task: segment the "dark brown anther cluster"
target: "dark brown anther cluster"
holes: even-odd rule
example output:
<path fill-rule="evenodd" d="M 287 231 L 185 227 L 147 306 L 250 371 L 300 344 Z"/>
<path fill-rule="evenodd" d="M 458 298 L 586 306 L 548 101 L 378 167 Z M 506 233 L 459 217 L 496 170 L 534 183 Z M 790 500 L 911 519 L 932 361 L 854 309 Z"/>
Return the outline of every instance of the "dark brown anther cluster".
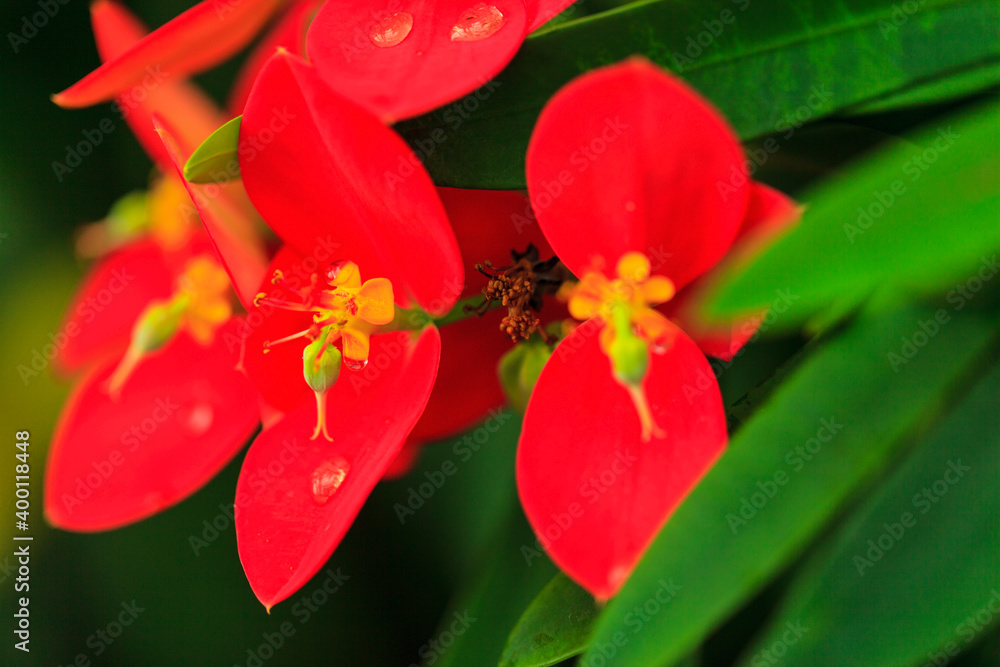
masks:
<path fill-rule="evenodd" d="M 484 302 L 477 307 L 467 309 L 474 310 L 480 315 L 485 314 L 495 301 L 507 309 L 507 315 L 502 319 L 500 327 L 514 342 L 528 338 L 536 330 L 547 342 L 550 337 L 540 326 L 540 321 L 536 314 L 540 311 L 543 304 L 543 296 L 555 294 L 563 282 L 571 277 L 568 271 L 555 256 L 541 262 L 538 249 L 530 243 L 524 252 L 511 251 L 513 262 L 510 266 L 494 267 L 490 261 L 475 265 L 476 270 L 489 279 L 483 290 Z"/>

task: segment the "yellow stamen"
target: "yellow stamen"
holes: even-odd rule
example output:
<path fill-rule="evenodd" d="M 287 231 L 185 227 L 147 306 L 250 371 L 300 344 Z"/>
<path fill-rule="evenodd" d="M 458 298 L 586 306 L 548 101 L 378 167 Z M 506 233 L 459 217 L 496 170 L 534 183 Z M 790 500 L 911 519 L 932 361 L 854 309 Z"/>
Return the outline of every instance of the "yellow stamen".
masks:
<path fill-rule="evenodd" d="M 560 295 L 567 300 L 570 314 L 579 320 L 600 319 L 605 326 L 600 338 L 601 348 L 610 360 L 614 377 L 629 392 L 641 424 L 641 437 L 644 442 L 664 435 L 664 431 L 656 425 L 643 385 L 643 380 L 648 370 L 650 347 L 670 344 L 663 339 L 669 335 L 670 326 L 665 316 L 653 308 L 675 296 L 675 287 L 668 277 L 651 273 L 651 264 L 644 254 L 632 251 L 622 255 L 617 263 L 614 278 L 604 273 L 606 262 L 600 257 L 595 263 L 593 269 L 584 273 L 577 284 L 562 289 Z"/>

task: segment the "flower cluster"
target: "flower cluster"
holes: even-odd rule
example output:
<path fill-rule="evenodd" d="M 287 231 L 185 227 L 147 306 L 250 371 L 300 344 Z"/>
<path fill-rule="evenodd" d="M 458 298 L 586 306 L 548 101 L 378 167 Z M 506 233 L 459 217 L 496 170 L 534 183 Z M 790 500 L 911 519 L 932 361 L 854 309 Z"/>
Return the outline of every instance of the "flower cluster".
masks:
<path fill-rule="evenodd" d="M 70 308 L 70 320 L 113 271 L 134 271 L 136 281 L 64 350 L 60 366 L 67 373 L 83 372 L 59 422 L 46 477 L 46 512 L 52 524 L 73 530 L 104 530 L 138 520 L 182 500 L 208 481 L 254 434 L 235 490 L 237 545 L 251 588 L 267 608 L 289 597 L 324 565 L 379 480 L 407 472 L 423 444 L 466 429 L 505 401 L 496 366 L 513 345 L 545 345 L 547 358 L 526 404 L 517 460 L 517 483 L 525 512 L 553 560 L 599 599 L 615 595 L 660 527 L 727 446 L 726 423 L 717 386 L 692 398 L 681 387 L 709 370 L 706 354 L 730 359 L 754 332 L 750 323 L 703 321 L 697 304 L 725 265 L 794 221 L 796 209 L 782 194 L 750 181 L 722 194 L 716 185 L 743 166 L 742 147 L 718 113 L 678 80 L 639 58 L 588 73 L 569 84 L 548 103 L 537 122 L 526 157 L 528 194 L 439 188 L 420 166 L 395 179 L 397 164 L 420 164 L 391 124 L 432 110 L 474 90 L 502 70 L 531 31 L 569 4 L 565 0 L 395 1 L 382 11 L 358 0 L 202 2 L 150 35 L 114 0 L 99 0 L 92 13 L 103 65 L 54 99 L 63 106 L 85 106 L 119 96 L 156 63 L 172 75 L 128 119 L 159 171 L 150 191 L 81 236 L 81 247 L 100 258 Z M 185 181 L 182 168 L 196 146 L 228 118 L 240 114 L 239 179 L 204 186 Z M 273 23 L 234 86 L 228 111 L 219 110 L 183 77 L 213 66 L 246 45 L 267 23 Z M 599 499 L 555 540 L 545 538 L 549 520 L 578 501 L 580 485 L 607 468 L 616 474 Z M 578 148 L 615 127 L 600 157 L 580 166 Z M 114 460 L 113 471 L 92 488 L 87 481 L 95 461 Z M 525 230 L 514 223 L 530 203 L 539 223 Z M 557 197 L 546 186 L 562 183 Z"/>

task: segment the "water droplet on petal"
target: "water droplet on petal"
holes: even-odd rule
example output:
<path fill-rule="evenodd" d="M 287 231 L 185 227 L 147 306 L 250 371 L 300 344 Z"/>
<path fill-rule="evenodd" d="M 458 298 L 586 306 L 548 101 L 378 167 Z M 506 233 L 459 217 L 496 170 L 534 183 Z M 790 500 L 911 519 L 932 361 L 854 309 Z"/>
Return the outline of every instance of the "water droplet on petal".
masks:
<path fill-rule="evenodd" d="M 343 362 L 347 368 L 353 371 L 358 371 L 362 370 L 366 367 L 368 363 L 368 359 L 361 360 L 351 359 L 344 357 Z"/>
<path fill-rule="evenodd" d="M 193 436 L 199 436 L 207 432 L 212 425 L 214 420 L 214 412 L 210 404 L 200 402 L 190 405 L 186 405 L 179 415 L 181 423 L 188 432 Z"/>
<path fill-rule="evenodd" d="M 414 20 L 412 14 L 405 12 L 400 12 L 376 21 L 369 29 L 369 36 L 371 40 L 377 47 L 386 48 L 395 46 L 402 42 L 411 32 Z"/>
<path fill-rule="evenodd" d="M 349 261 L 345 260 L 339 260 L 333 262 L 328 265 L 325 274 L 328 280 L 332 281 L 336 279 L 339 274 Z"/>
<path fill-rule="evenodd" d="M 628 212 L 633 212 L 637 209 L 636 204 L 634 201 L 629 201 L 625 202 L 625 210 Z"/>
<path fill-rule="evenodd" d="M 313 472 L 311 478 L 311 489 L 314 500 L 320 505 L 325 504 L 338 490 L 343 483 L 348 473 L 350 467 L 347 461 L 338 456 L 319 465 Z"/>
<path fill-rule="evenodd" d="M 459 19 L 451 30 L 450 37 L 452 41 L 478 41 L 488 38 L 500 30 L 506 22 L 507 18 L 503 15 L 497 7 L 483 3 L 478 3 L 461 14 Z"/>

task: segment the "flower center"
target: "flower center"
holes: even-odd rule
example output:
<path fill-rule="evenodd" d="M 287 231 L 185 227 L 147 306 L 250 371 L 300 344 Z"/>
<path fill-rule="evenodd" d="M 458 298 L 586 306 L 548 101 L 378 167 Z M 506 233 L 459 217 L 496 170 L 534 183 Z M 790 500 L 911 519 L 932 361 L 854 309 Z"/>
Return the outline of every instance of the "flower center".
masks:
<path fill-rule="evenodd" d="M 275 297 L 261 291 L 255 298 L 255 306 L 266 304 L 289 311 L 312 313 L 312 324 L 304 330 L 264 343 L 264 352 L 274 345 L 301 339 L 309 340 L 303 354 L 303 378 L 316 395 L 318 417 L 312 440 L 322 434 L 327 440 L 332 440 L 327 430 L 326 415 L 326 394 L 339 375 L 341 362 L 351 370 L 361 370 L 367 365 L 370 347 L 370 337 L 377 327 L 388 324 L 394 319 L 395 309 L 391 282 L 385 278 L 370 279 L 362 283 L 359 267 L 354 262 L 343 260 L 329 265 L 323 273 L 313 273 L 306 288 L 296 288 L 289 284 L 280 270 L 274 272 L 271 282 L 297 300 Z M 339 342 L 340 350 L 333 346 Z"/>
<path fill-rule="evenodd" d="M 475 265 L 476 270 L 490 280 L 483 290 L 484 302 L 474 309 L 481 316 L 497 301 L 508 310 L 501 322 L 500 329 L 516 342 L 520 339 L 528 339 L 536 330 L 546 342 L 551 342 L 547 333 L 539 327 L 540 321 L 536 314 L 541 310 L 544 295 L 555 294 L 570 274 L 556 257 L 541 261 L 538 249 L 530 243 L 524 253 L 512 251 L 513 265 L 495 268 L 490 261 Z"/>
<path fill-rule="evenodd" d="M 654 435 L 661 436 L 663 431 L 655 425 L 643 387 L 643 381 L 648 371 L 650 348 L 661 349 L 669 345 L 670 326 L 667 318 L 653 308 L 673 298 L 675 291 L 674 283 L 664 276 L 652 275 L 650 262 L 644 254 L 637 252 L 627 252 L 619 259 L 614 277 L 608 277 L 603 270 L 603 261 L 598 261 L 593 269 L 584 273 L 579 282 L 565 285 L 559 296 L 566 300 L 571 316 L 582 321 L 598 318 L 605 324 L 599 338 L 601 349 L 609 358 L 615 379 L 627 389 L 636 407 L 642 427 L 642 437 L 646 442 Z"/>
<path fill-rule="evenodd" d="M 207 346 L 213 341 L 217 329 L 231 317 L 230 282 L 227 274 L 215 258 L 208 255 L 201 255 L 189 261 L 176 283 L 175 293 L 168 299 L 152 301 L 138 317 L 133 327 L 131 341 L 125 355 L 108 380 L 107 390 L 113 397 L 117 397 L 126 381 L 144 356 L 161 348 L 183 327 L 202 345 Z"/>

